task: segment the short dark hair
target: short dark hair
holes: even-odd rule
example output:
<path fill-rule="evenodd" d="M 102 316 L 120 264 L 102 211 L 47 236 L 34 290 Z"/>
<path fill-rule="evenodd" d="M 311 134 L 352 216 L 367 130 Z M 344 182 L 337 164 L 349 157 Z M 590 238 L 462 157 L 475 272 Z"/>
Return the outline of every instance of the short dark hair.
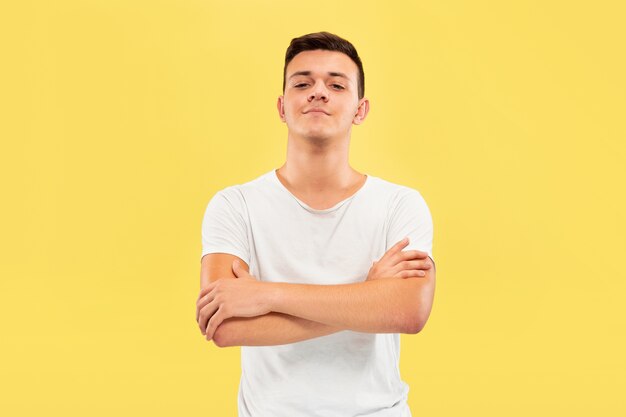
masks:
<path fill-rule="evenodd" d="M 286 51 L 284 68 L 283 73 L 283 92 L 285 91 L 286 79 L 286 70 L 288 65 L 295 56 L 301 52 L 315 50 L 324 50 L 341 52 L 348 56 L 358 66 L 358 95 L 359 99 L 364 98 L 364 74 L 362 62 L 354 46 L 348 41 L 334 34 L 327 32 L 318 32 L 304 35 L 293 39 Z"/>

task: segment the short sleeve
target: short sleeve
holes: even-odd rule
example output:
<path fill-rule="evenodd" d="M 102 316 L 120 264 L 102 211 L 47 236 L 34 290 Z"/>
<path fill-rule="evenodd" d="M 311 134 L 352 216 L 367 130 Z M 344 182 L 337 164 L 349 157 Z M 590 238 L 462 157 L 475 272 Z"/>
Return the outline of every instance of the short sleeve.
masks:
<path fill-rule="evenodd" d="M 418 191 L 405 186 L 398 195 L 391 207 L 389 225 L 387 237 L 386 251 L 405 237 L 409 237 L 409 244 L 402 250 L 418 250 L 427 252 L 434 262 L 432 254 L 433 232 L 433 223 L 430 211 L 424 199 Z"/>
<path fill-rule="evenodd" d="M 248 229 L 245 220 L 245 202 L 242 195 L 238 190 L 232 188 L 228 188 L 216 193 L 208 204 L 204 214 L 202 225 L 202 252 L 201 256 L 211 253 L 227 253 L 237 256 L 249 265 L 250 263 L 250 253 L 247 232 Z"/>

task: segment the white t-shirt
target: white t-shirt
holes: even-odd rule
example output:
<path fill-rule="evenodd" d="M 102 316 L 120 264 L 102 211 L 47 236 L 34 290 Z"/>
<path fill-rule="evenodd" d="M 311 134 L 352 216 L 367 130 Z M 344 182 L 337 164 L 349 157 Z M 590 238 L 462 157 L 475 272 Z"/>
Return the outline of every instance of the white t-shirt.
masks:
<path fill-rule="evenodd" d="M 410 243 L 404 250 L 418 249 L 432 255 L 433 228 L 431 215 L 424 199 L 418 191 L 371 176 L 355 194 L 328 209 L 316 210 L 296 198 L 280 181 L 273 170 L 247 183 L 228 187 L 216 193 L 207 206 L 202 225 L 202 256 L 209 253 L 228 253 L 238 256 L 249 265 L 251 274 L 261 281 L 332 285 L 365 281 L 373 261 L 379 260 L 390 247 L 408 235 Z M 336 416 L 411 417 L 407 401 L 409 386 L 401 380 L 399 369 L 400 335 L 396 333 L 375 334 L 350 331 L 342 331 L 333 334 L 295 343 L 273 346 L 241 346 L 242 371 L 238 397 L 239 417 L 289 417 Z"/>

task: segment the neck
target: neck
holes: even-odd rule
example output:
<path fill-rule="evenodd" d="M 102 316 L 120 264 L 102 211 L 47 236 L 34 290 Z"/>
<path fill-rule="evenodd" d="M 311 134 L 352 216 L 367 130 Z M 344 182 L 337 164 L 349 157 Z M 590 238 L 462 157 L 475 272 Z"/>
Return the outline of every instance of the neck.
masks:
<path fill-rule="evenodd" d="M 290 133 L 288 138 L 286 163 L 278 171 L 280 177 L 294 189 L 304 193 L 330 193 L 344 190 L 353 186 L 362 176 L 349 165 L 349 148 L 350 136 L 336 139 L 314 139 L 299 137 Z"/>

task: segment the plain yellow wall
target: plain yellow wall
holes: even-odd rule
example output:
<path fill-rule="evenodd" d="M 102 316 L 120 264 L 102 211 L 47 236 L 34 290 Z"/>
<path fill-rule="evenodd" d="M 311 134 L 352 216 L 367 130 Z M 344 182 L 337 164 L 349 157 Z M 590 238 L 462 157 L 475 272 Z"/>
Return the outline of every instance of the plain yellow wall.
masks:
<path fill-rule="evenodd" d="M 435 224 L 434 251 L 438 272 L 435 304 L 429 323 L 419 335 L 402 335 L 401 374 L 410 387 L 409 400 L 414 416 L 616 416 L 626 414 L 624 274 L 625 228 L 624 214 L 626 85 L 622 2 L 518 1 L 346 1 L 338 2 L 161 0 L 157 1 L 5 1 L 0 8 L 0 116 L 2 199 L 0 285 L 0 413 L 7 416 L 40 415 L 92 416 L 181 415 L 235 416 L 239 373 L 239 348 L 220 349 L 205 341 L 195 323 L 195 302 L 199 288 L 200 228 L 205 205 L 218 189 L 246 181 L 283 164 L 287 130 L 275 114 L 285 49 L 292 37 L 325 29 L 353 41 L 363 59 L 371 111 L 366 123 L 354 129 L 350 162 L 357 170 L 419 189 L 429 205 Z"/>

